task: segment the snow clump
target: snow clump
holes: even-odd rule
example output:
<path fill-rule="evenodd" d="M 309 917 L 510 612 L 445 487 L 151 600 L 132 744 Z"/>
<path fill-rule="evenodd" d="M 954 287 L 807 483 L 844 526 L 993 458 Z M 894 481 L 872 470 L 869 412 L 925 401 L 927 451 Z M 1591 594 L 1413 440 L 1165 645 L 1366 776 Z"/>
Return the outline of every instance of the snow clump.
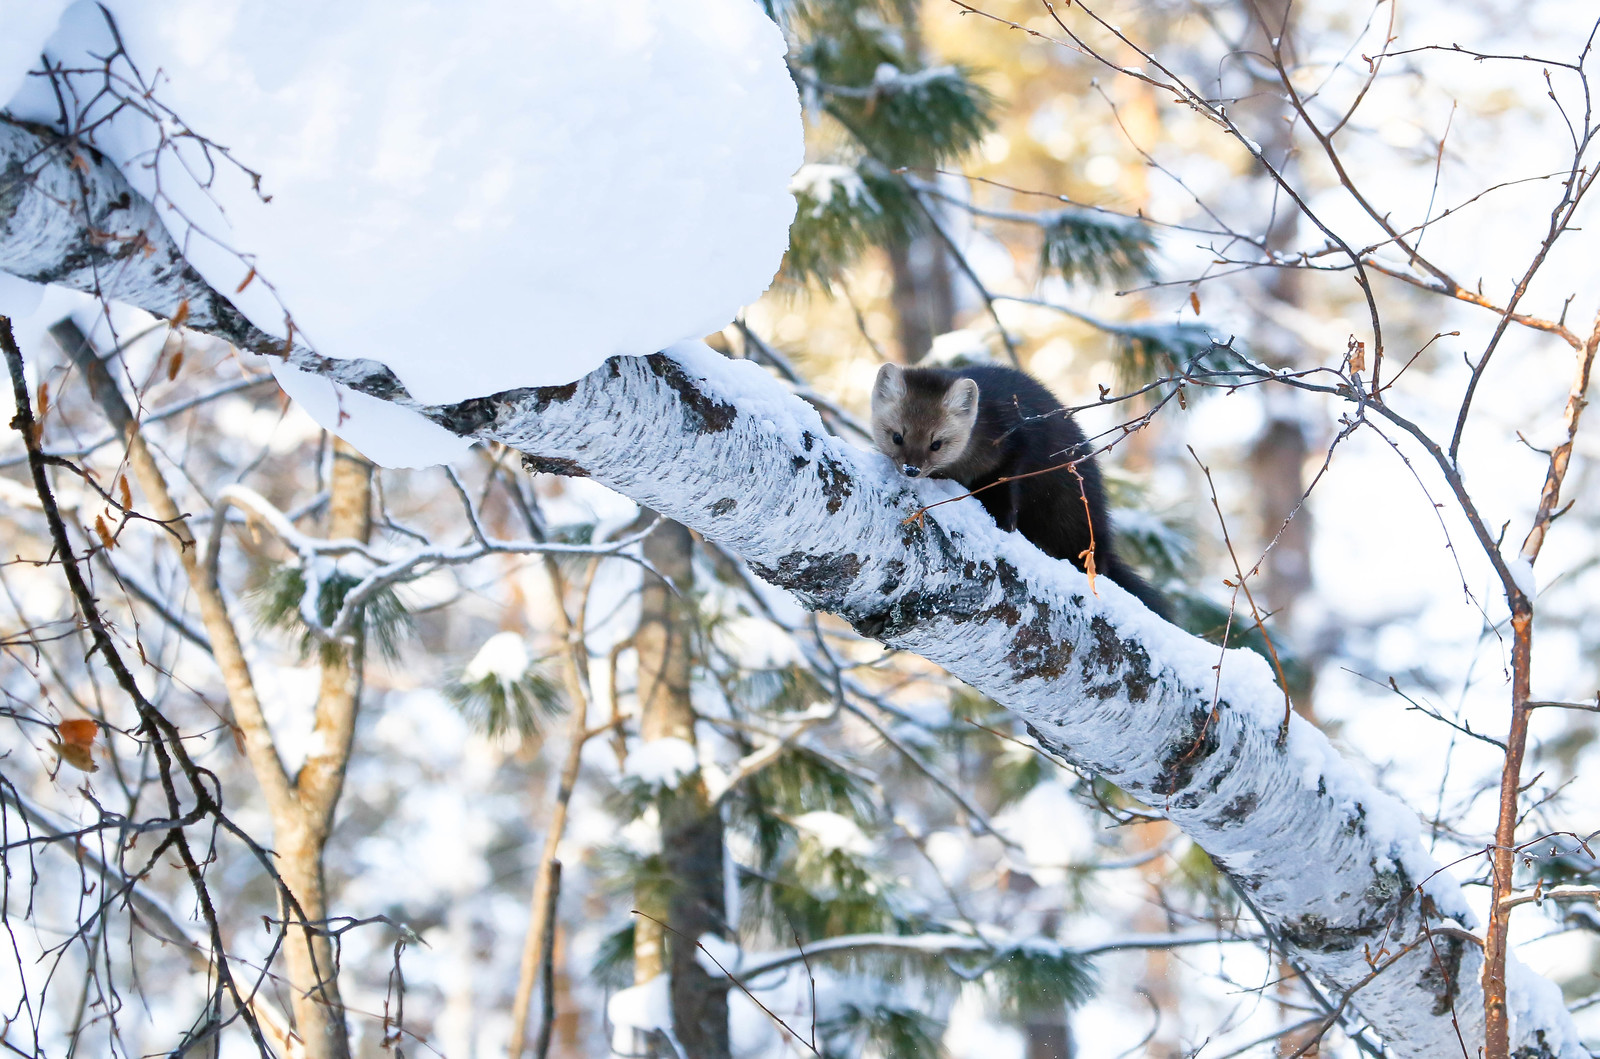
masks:
<path fill-rule="evenodd" d="M 66 68 L 97 70 L 116 49 L 106 15 L 113 17 L 127 54 L 112 65 L 130 106 L 108 93 L 87 116 L 93 142 L 156 207 L 192 265 L 259 328 L 282 339 L 292 334 L 324 355 L 387 363 L 417 400 L 438 405 L 518 387 L 573 382 L 614 354 L 646 354 L 719 329 L 767 288 L 781 261 L 795 207 L 788 181 L 804 159 L 799 99 L 785 64 L 783 33 L 752 0 L 546 0 L 396 7 L 385 0 L 279 0 L 271 4 L 215 4 L 213 0 L 1 2 L 0 85 L 10 117 L 55 124 L 60 108 L 49 78 L 25 76 L 42 53 Z M 75 74 L 78 99 L 94 99 L 104 76 Z M 343 435 L 368 414 L 347 410 L 327 426 Z"/>
<path fill-rule="evenodd" d="M 531 659 L 524 640 L 518 633 L 503 631 L 489 638 L 483 645 L 464 670 L 464 682 L 475 684 L 491 678 L 506 687 L 515 684 L 527 674 L 531 664 Z"/>
<path fill-rule="evenodd" d="M 866 856 L 872 853 L 873 845 L 855 822 L 840 814 L 827 811 L 813 811 L 794 817 L 791 822 L 799 829 L 811 837 L 824 852 L 841 852 L 855 856 Z"/>
<path fill-rule="evenodd" d="M 696 748 L 686 740 L 674 736 L 639 742 L 627 755 L 624 766 L 624 775 L 642 784 L 655 787 L 676 788 L 683 779 L 696 771 L 698 764 Z"/>
<path fill-rule="evenodd" d="M 614 994 L 607 1004 L 607 1016 L 613 1027 L 613 1050 L 620 1055 L 637 1054 L 639 1044 L 634 1039 L 635 1033 L 648 1034 L 657 1031 L 672 1035 L 672 1020 L 669 976 L 663 974 Z"/>

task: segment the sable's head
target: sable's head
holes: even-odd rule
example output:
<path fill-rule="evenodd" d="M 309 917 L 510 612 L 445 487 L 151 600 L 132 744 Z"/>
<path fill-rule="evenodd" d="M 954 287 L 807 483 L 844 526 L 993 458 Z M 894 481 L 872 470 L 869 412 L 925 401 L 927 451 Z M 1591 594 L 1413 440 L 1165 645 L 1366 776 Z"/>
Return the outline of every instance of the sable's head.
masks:
<path fill-rule="evenodd" d="M 935 476 L 955 463 L 967 449 L 977 417 L 979 389 L 974 380 L 931 369 L 904 369 L 894 364 L 884 364 L 877 375 L 872 398 L 872 428 L 877 445 L 907 477 Z"/>

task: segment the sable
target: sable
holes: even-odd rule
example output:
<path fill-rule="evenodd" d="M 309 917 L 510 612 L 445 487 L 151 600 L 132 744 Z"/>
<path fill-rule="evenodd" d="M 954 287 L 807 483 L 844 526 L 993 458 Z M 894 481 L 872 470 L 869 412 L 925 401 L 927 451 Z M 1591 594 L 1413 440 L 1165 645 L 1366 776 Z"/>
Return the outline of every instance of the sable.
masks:
<path fill-rule="evenodd" d="M 886 363 L 880 370 L 872 394 L 872 427 L 877 446 L 909 477 L 951 478 L 973 493 L 1004 531 L 1018 532 L 1046 554 L 1085 569 L 1092 554 L 1095 571 L 1123 587 L 1161 617 L 1170 617 L 1165 599 L 1119 558 L 1101 478 L 1086 438 L 1069 413 L 1043 384 L 1022 371 L 994 365 L 959 369 L 911 368 Z"/>

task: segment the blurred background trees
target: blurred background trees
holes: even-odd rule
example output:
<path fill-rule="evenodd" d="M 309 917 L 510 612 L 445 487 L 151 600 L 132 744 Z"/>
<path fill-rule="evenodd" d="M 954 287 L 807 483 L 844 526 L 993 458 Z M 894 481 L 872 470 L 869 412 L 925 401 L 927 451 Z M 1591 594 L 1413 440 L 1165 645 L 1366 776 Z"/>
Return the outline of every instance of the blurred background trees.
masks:
<path fill-rule="evenodd" d="M 1275 956 L 1226 880 L 1160 813 L 1038 751 L 1015 720 L 926 662 L 884 649 L 762 584 L 718 546 L 606 490 L 481 447 L 448 470 L 377 471 L 284 400 L 258 358 L 122 309 L 54 291 L 18 337 L 30 361 L 55 493 L 119 647 L 221 795 L 201 865 L 234 978 L 257 983 L 263 1042 L 280 1054 L 624 1055 L 1083 1057 L 1372 1053 L 1353 1011 L 1319 1037 L 1327 1001 Z M 1289 373 L 1350 364 L 1369 326 L 1365 294 L 1263 161 L 1320 214 L 1353 225 L 1346 179 L 1285 98 L 1286 76 L 1413 241 L 1504 305 L 1507 268 L 1537 247 L 1572 145 L 1563 111 L 1587 100 L 1569 69 L 1404 48 L 1458 42 L 1583 65 L 1592 19 L 1578 3 L 1443 5 L 1114 4 L 1088 11 L 1021 0 L 774 0 L 809 123 L 791 250 L 775 289 L 712 342 L 779 374 L 857 444 L 878 363 L 1014 362 L 1046 380 L 1098 437 L 1128 549 L 1198 635 L 1278 653 L 1297 707 L 1419 810 L 1443 860 L 1482 882 L 1494 815 L 1509 647 L 1489 568 L 1416 454 L 1349 425 L 1342 404 L 1291 388 L 1207 386 L 1233 347 Z M 166 806 L 141 720 L 97 665 L 64 587 L 16 435 L 0 446 L 0 628 L 9 959 L 0 961 L 5 1043 L 20 1055 L 146 1054 L 219 1031 L 229 1055 L 256 1047 L 229 1011 L 208 1009 L 207 936 L 183 870 L 139 843 Z M 1460 455 L 1493 528 L 1528 523 L 1571 375 L 1570 351 L 1537 330 L 1515 328 L 1489 377 Z M 1592 441 L 1580 438 L 1564 493 L 1574 500 L 1540 565 L 1541 696 L 1587 702 L 1597 682 Z M 1445 431 L 1493 313 L 1379 277 L 1393 400 Z M 1552 710 L 1534 728 L 1525 804 L 1531 834 L 1592 835 L 1593 714 Z M 1551 902 L 1517 920 L 1518 952 L 1592 1018 L 1600 974 L 1595 918 L 1583 905 Z M 1522 304 L 1547 319 L 1592 313 L 1593 254 L 1561 242 Z M 1251 136 L 1257 154 L 1154 82 L 1130 40 L 1203 91 Z M 1527 858 L 1522 881 L 1595 885 L 1595 860 L 1570 836 Z M 1260 610 L 1260 627 L 1237 586 L 1243 570 Z"/>

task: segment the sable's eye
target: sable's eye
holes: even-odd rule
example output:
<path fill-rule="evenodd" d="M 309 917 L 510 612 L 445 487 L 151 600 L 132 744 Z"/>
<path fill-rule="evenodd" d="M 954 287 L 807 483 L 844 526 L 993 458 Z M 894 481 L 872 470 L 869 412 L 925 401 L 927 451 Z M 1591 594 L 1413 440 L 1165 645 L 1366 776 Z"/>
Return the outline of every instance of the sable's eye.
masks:
<path fill-rule="evenodd" d="M 892 436 L 893 443 L 898 446 L 903 445 L 903 436 L 899 433 L 894 433 Z"/>
<path fill-rule="evenodd" d="M 930 445 L 930 451 L 938 451 L 942 445 L 942 439 L 933 441 Z"/>

